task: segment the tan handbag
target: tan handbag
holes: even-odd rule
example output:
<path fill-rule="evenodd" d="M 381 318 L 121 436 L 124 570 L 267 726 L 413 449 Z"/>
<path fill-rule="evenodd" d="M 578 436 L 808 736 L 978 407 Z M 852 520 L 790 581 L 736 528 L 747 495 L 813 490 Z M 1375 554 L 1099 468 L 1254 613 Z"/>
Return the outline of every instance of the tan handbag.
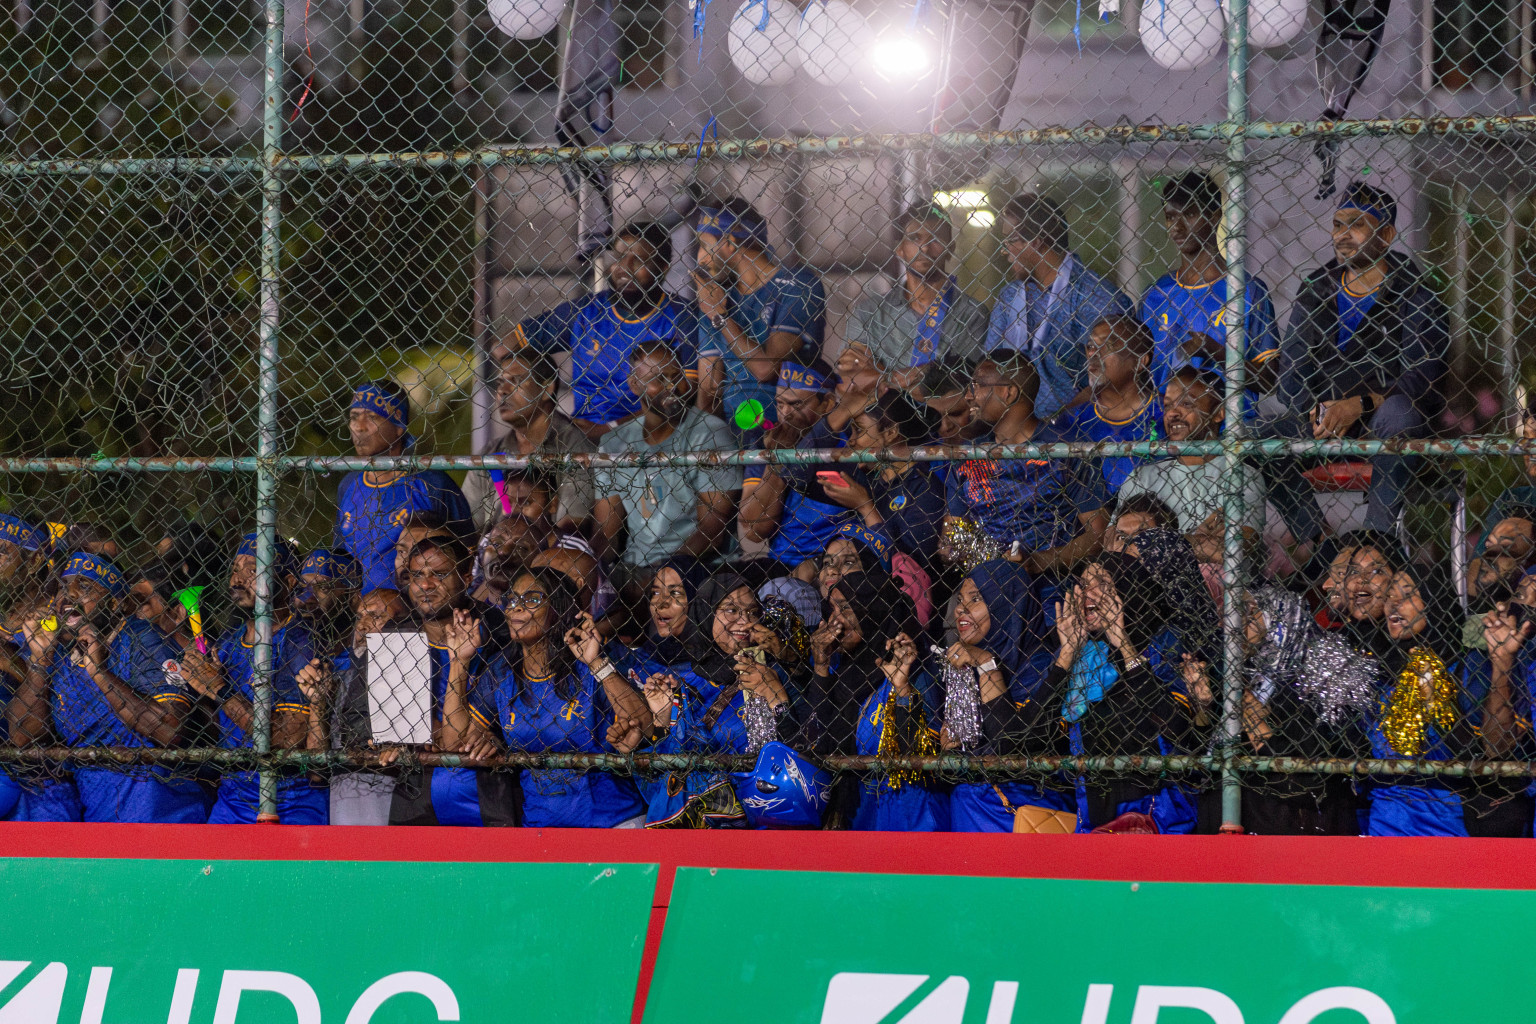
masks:
<path fill-rule="evenodd" d="M 995 784 L 993 788 L 999 797 L 1005 809 L 1013 814 L 1013 833 L 1055 834 L 1075 834 L 1077 819 L 1073 812 L 1055 810 L 1045 807 L 1028 804 L 1015 808 L 999 788 Z"/>

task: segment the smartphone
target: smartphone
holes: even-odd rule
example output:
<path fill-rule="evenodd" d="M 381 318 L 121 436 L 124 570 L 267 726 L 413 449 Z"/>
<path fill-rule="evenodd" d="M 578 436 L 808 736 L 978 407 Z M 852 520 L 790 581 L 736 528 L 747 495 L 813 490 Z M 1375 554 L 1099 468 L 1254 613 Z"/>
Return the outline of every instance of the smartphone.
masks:
<path fill-rule="evenodd" d="M 816 471 L 816 479 L 824 486 L 830 484 L 836 486 L 845 486 L 845 480 L 840 472 L 830 471 Z"/>

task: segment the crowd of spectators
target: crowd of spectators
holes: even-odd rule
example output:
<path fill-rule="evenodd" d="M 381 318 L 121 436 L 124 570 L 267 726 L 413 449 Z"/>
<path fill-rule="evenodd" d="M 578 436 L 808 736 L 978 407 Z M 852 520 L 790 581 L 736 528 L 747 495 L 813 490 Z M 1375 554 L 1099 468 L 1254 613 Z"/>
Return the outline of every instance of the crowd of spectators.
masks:
<path fill-rule="evenodd" d="M 621 228 L 607 260 L 608 289 L 524 319 L 504 342 L 495 412 L 504 430 L 480 453 L 530 456 L 528 469 L 353 472 L 340 481 L 332 541 L 304 554 L 280 539 L 274 557 L 271 704 L 258 708 L 255 533 L 229 542 L 180 523 L 130 572 L 110 528 L 0 515 L 0 667 L 8 742 L 21 747 L 248 748 L 264 711 L 275 750 L 363 754 L 369 763 L 296 763 L 277 769 L 276 820 L 287 823 L 637 827 L 789 826 L 891 830 L 1196 832 L 1221 826 L 1220 789 L 1207 774 L 1156 769 L 941 775 L 915 767 L 828 776 L 817 763 L 831 754 L 921 759 L 945 752 L 1004 758 L 1212 754 L 1221 736 L 1224 680 L 1242 677 L 1240 752 L 1266 758 L 1533 759 L 1536 486 L 1515 488 L 1493 505 L 1462 589 L 1431 555 L 1406 556 L 1400 525 L 1415 466 L 1401 453 L 1372 458 L 1364 530 L 1331 531 L 1299 458 L 1246 462 L 1234 481 L 1221 455 L 1015 458 L 1022 443 L 1216 440 L 1224 429 L 1228 367 L 1244 365 L 1243 417 L 1260 437 L 1425 437 L 1438 414 L 1448 340 L 1446 311 L 1411 257 L 1394 249 L 1396 205 L 1384 192 L 1356 183 L 1332 216 L 1333 257 L 1306 275 L 1283 330 L 1264 280 L 1248 277 L 1243 352 L 1228 353 L 1226 267 L 1216 241 L 1223 194 L 1211 177 L 1190 171 L 1163 187 L 1165 225 L 1179 258 L 1136 305 L 1074 252 L 1062 208 L 1042 196 L 1018 196 L 998 213 L 1012 276 L 990 312 L 950 275 L 954 228 L 943 209 L 919 204 L 900 216 L 895 286 L 858 302 L 834 350 L 819 276 L 779 261 L 759 210 L 736 198 L 699 211 L 693 300 L 663 290 L 674 255 L 669 231 L 649 222 Z M 1524 780 L 1456 780 L 1440 776 L 1244 772 L 1242 821 L 1263 833 L 1530 835 L 1533 800 Z M 0 809 L 21 820 L 254 822 L 264 813 L 258 774 L 145 759 L 127 767 L 74 758 L 13 764 L 0 779 Z M 411 403 L 395 382 L 357 386 L 347 416 L 357 456 L 411 452 Z M 1253 574 L 1240 602 L 1242 666 L 1225 665 L 1219 609 L 1232 493 Z M 381 739 L 380 681 L 406 687 L 418 667 L 430 743 Z M 424 638 L 423 658 L 395 671 L 376 663 L 390 633 Z M 1285 576 L 1266 577 L 1266 508 L 1283 518 Z M 597 762 L 475 767 L 506 755 L 615 755 Z M 700 767 L 633 768 L 632 754 L 694 755 Z M 713 457 L 740 448 L 795 453 L 743 467 Z M 474 763 L 420 767 L 408 749 L 460 755 Z M 977 446 L 953 461 L 913 457 L 931 445 Z M 757 756 L 756 769 L 726 771 L 730 755 Z"/>

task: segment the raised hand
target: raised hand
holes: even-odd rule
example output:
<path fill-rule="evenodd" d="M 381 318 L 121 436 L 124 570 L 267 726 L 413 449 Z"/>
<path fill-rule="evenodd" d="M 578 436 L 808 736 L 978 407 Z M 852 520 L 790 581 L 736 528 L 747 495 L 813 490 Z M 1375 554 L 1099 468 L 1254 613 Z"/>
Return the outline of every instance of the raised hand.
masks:
<path fill-rule="evenodd" d="M 576 625 L 568 630 L 564 638 L 565 643 L 575 656 L 590 669 L 603 660 L 602 642 L 594 620 L 588 612 L 581 612 Z"/>
<path fill-rule="evenodd" d="M 784 655 L 784 643 L 776 631 L 760 623 L 751 627 L 750 640 L 752 646 L 761 647 L 776 659 L 781 659 Z"/>
<path fill-rule="evenodd" d="M 329 704 L 334 688 L 334 677 L 328 663 L 323 659 L 315 658 L 300 670 L 296 677 L 297 684 L 306 699 L 312 706 L 321 707 Z"/>
<path fill-rule="evenodd" d="M 224 673 L 221 665 L 213 654 L 206 655 L 192 648 L 183 653 L 180 663 L 183 677 L 191 688 L 204 697 L 217 700 L 224 683 Z"/>
<path fill-rule="evenodd" d="M 1202 704 L 1211 704 L 1214 700 L 1214 693 L 1211 685 L 1208 663 L 1187 653 L 1182 655 L 1180 674 L 1191 699 Z"/>
<path fill-rule="evenodd" d="M 667 673 L 655 673 L 645 680 L 642 692 L 653 715 L 657 728 L 665 729 L 670 728 L 673 703 L 673 695 L 682 686 L 675 676 Z"/>
<path fill-rule="evenodd" d="M 1064 599 L 1056 603 L 1056 628 L 1060 647 L 1057 664 L 1069 669 L 1087 640 L 1087 631 L 1082 606 L 1082 595 L 1079 587 L 1075 586 L 1069 590 Z"/>
<path fill-rule="evenodd" d="M 480 645 L 480 622 L 466 609 L 454 609 L 452 621 L 445 627 L 445 645 L 449 651 L 450 658 L 462 664 L 470 662 L 477 655 Z"/>
<path fill-rule="evenodd" d="M 910 695 L 911 689 L 909 684 L 911 671 L 916 662 L 917 656 L 916 644 L 904 631 L 886 642 L 887 658 L 880 666 L 886 677 L 891 683 L 894 691 L 901 696 Z"/>
<path fill-rule="evenodd" d="M 788 696 L 776 672 L 771 668 L 758 662 L 748 654 L 738 654 L 735 663 L 738 683 L 743 690 L 763 698 L 772 706 L 776 707 L 787 702 Z"/>
<path fill-rule="evenodd" d="M 824 673 L 829 670 L 831 653 L 841 638 L 844 630 L 842 622 L 835 618 L 826 618 L 811 635 L 809 639 L 812 654 L 813 666 L 818 672 Z"/>

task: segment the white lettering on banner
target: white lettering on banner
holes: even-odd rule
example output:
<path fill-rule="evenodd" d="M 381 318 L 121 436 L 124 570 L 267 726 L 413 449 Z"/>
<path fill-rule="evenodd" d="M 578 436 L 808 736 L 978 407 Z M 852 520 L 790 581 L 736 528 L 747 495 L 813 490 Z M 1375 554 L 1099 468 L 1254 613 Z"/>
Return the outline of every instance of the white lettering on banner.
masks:
<path fill-rule="evenodd" d="M 887 1017 L 932 978 L 928 975 L 839 972 L 829 981 L 820 1024 L 963 1024 L 970 985 L 965 977 L 950 976 L 898 1019 L 887 1021 Z M 1129 1024 L 1158 1024 L 1163 1009 L 1189 1009 L 1204 1014 L 1214 1024 L 1245 1024 L 1244 1014 L 1232 998 L 1216 989 L 1187 986 L 1138 986 Z M 1397 1024 L 1393 1011 L 1381 997 L 1363 988 L 1340 986 L 1320 990 L 1302 997 L 1281 1018 L 1278 1024 L 1309 1024 L 1329 1010 L 1352 1010 L 1364 1018 L 1364 1024 Z M 1017 981 L 996 981 L 993 986 L 985 1024 L 1012 1024 L 1019 985 Z M 1089 984 L 1080 1024 L 1108 1024 L 1114 989 L 1113 984 Z M 347 1024 L 367 1024 L 349 1019 Z"/>
<path fill-rule="evenodd" d="M 459 1005 L 455 994 L 445 982 L 430 973 L 410 971 L 392 974 L 380 979 L 368 987 L 359 997 L 346 1018 L 345 1024 L 370 1024 L 374 1014 L 384 1002 L 396 995 L 411 993 L 423 995 L 431 1001 L 440 1022 L 460 1021 Z"/>
<path fill-rule="evenodd" d="M 296 1012 L 297 1024 L 321 1024 L 321 1014 L 318 999 L 309 984 L 296 975 L 284 972 L 229 970 L 224 972 L 212 1024 L 235 1024 L 241 994 L 245 991 L 265 991 L 281 995 L 292 1004 Z"/>
<path fill-rule="evenodd" d="M 1320 990 L 1300 999 L 1282 1018 L 1279 1024 L 1309 1024 L 1324 1012 L 1334 1009 L 1344 1009 L 1353 1010 L 1363 1016 L 1368 1024 L 1396 1024 L 1395 1015 L 1386 1002 L 1378 995 L 1362 988 L 1343 986 Z"/>
<path fill-rule="evenodd" d="M 309 983 L 295 974 L 272 971 L 229 970 L 223 973 L 211 1024 L 237 1024 L 241 993 L 249 991 L 271 992 L 285 998 L 295 1010 L 296 1024 L 323 1024 L 319 1000 Z M 423 996 L 431 1003 L 438 1022 L 456 1022 L 461 1019 L 458 998 L 450 986 L 437 976 L 425 972 L 409 971 L 387 975 L 368 986 L 352 1005 L 344 1024 L 369 1024 L 383 1003 L 397 995 L 412 994 Z M 67 965 L 51 961 L 0 1007 L 0 1024 L 59 1024 L 68 974 Z M 81 1024 L 103 1024 L 114 968 L 98 966 L 91 968 L 79 1020 Z M 191 967 L 178 970 L 166 1024 L 190 1024 L 200 971 Z M 6 988 L 35 962 L 0 960 L 0 991 Z M 914 975 L 915 982 L 891 1007 L 897 1005 L 927 977 Z M 963 1012 L 967 982 L 960 977 L 959 1008 Z M 932 1017 L 933 1024 L 948 1024 L 949 1017 Z"/>
<path fill-rule="evenodd" d="M 1156 1024 L 1160 1010 L 1166 1008 L 1183 1008 L 1196 1010 L 1205 1014 L 1217 1024 L 1244 1024 L 1243 1014 L 1235 1002 L 1223 993 L 1209 988 L 1177 986 L 1140 986 L 1138 990 L 1130 1024 Z"/>

